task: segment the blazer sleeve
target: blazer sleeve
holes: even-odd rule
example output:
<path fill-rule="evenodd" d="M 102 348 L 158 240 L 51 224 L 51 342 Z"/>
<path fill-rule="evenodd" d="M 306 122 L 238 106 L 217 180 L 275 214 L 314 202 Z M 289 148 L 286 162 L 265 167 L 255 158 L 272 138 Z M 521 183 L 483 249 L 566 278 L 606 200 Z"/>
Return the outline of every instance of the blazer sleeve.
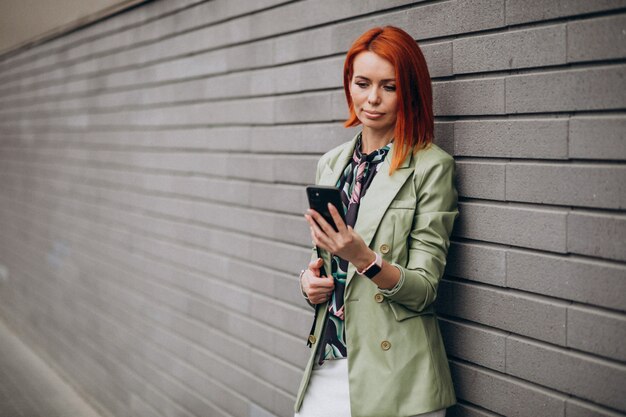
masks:
<path fill-rule="evenodd" d="M 408 258 L 406 266 L 391 263 L 400 270 L 401 278 L 397 285 L 391 290 L 381 291 L 385 296 L 411 310 L 421 312 L 432 304 L 436 300 L 438 284 L 444 273 L 451 235 L 455 220 L 459 214 L 457 205 L 458 195 L 455 185 L 455 166 L 454 159 L 448 155 L 443 158 L 438 158 L 435 163 L 425 164 L 421 175 L 416 175 L 415 182 L 421 177 L 421 182 L 417 187 L 417 206 L 413 220 L 412 229 L 407 240 L 408 248 Z"/>

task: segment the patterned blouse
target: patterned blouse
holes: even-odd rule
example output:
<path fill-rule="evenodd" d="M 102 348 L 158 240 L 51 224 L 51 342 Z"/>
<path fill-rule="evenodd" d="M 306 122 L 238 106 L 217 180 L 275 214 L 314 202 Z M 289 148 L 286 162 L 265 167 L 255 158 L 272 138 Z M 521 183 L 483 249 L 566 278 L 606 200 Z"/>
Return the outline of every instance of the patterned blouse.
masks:
<path fill-rule="evenodd" d="M 362 131 L 358 137 L 350 163 L 348 163 L 336 185 L 341 191 L 341 196 L 347 225 L 354 227 L 357 218 L 360 200 L 365 194 L 374 177 L 380 168 L 382 162 L 391 149 L 391 143 L 368 154 L 361 154 L 361 145 Z M 323 334 L 319 364 L 325 360 L 347 358 L 346 337 L 344 323 L 344 293 L 347 275 L 348 262 L 334 254 L 331 261 L 331 270 L 335 286 L 329 305 L 329 314 Z"/>

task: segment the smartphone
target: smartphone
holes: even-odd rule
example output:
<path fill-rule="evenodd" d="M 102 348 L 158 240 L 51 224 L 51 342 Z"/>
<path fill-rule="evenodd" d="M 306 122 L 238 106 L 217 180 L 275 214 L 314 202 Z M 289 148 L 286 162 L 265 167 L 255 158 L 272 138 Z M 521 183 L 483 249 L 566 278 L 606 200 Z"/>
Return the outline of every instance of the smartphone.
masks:
<path fill-rule="evenodd" d="M 325 220 L 333 227 L 336 232 L 338 230 L 328 209 L 327 203 L 330 203 L 334 205 L 339 213 L 343 221 L 345 222 L 345 217 L 342 200 L 341 199 L 341 192 L 338 188 L 330 186 L 307 186 L 306 189 L 310 208 L 311 208 L 320 213 Z"/>

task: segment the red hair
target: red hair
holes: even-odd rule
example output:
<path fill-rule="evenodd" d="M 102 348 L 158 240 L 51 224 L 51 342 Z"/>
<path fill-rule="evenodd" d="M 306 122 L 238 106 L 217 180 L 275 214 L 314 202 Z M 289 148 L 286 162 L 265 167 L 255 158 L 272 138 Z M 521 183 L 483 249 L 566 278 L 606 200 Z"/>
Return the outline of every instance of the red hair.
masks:
<path fill-rule="evenodd" d="M 398 98 L 397 117 L 394 134 L 394 146 L 396 150 L 391 162 L 390 175 L 399 167 L 411 151 L 416 151 L 432 142 L 434 134 L 434 119 L 432 105 L 432 89 L 430 76 L 425 59 L 416 41 L 407 32 L 397 27 L 389 26 L 371 28 L 361 35 L 352 45 L 347 54 L 344 65 L 344 89 L 350 113 L 348 120 L 344 123 L 344 127 L 352 127 L 361 123 L 356 115 L 350 93 L 350 86 L 353 74 L 353 63 L 356 56 L 361 52 L 370 51 L 389 61 L 395 69 L 396 87 L 396 93 Z"/>

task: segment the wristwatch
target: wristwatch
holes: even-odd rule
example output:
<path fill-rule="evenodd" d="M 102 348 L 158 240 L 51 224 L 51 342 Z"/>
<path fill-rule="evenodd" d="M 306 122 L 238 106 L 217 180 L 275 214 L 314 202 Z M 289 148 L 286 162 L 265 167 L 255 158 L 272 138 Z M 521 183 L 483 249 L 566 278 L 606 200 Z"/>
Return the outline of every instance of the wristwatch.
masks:
<path fill-rule="evenodd" d="M 382 269 L 382 258 L 380 254 L 374 251 L 375 255 L 375 260 L 368 266 L 364 269 L 360 271 L 357 268 L 357 273 L 361 275 L 365 275 L 367 277 L 371 279 L 375 277 Z"/>

